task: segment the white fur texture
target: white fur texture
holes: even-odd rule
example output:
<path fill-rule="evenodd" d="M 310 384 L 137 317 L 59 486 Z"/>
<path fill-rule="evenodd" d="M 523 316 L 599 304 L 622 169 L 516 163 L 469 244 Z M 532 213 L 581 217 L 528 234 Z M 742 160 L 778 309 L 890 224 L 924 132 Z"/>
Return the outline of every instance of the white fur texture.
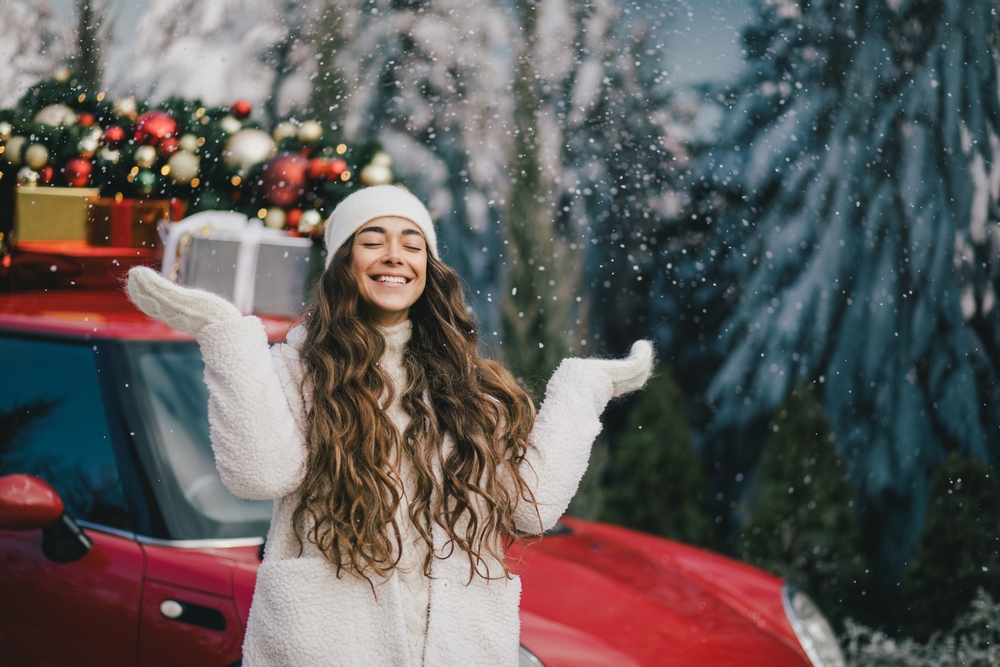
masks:
<path fill-rule="evenodd" d="M 206 365 L 212 442 L 222 480 L 238 497 L 276 500 L 264 561 L 260 567 L 244 645 L 244 667 L 416 667 L 408 640 L 404 597 L 398 572 L 385 580 L 373 580 L 375 596 L 368 582 L 345 573 L 338 578 L 333 568 L 308 544 L 302 558 L 290 524 L 306 462 L 303 426 L 304 406 L 298 385 L 302 371 L 297 351 L 303 339 L 301 328 L 288 334 L 290 343 L 269 348 L 262 324 L 253 316 L 209 324 L 198 335 Z M 628 360 L 566 359 L 551 378 L 531 436 L 531 445 L 522 471 L 538 502 L 538 512 L 523 502 L 516 513 L 519 529 L 536 533 L 553 526 L 569 504 L 586 469 L 592 443 L 601 430 L 600 413 L 621 387 L 639 388 L 652 366 L 652 350 L 636 349 Z M 435 557 L 428 585 L 429 604 L 422 662 L 428 667 L 516 667 L 518 662 L 520 579 L 470 578 L 469 559 L 460 551 L 451 552 L 444 531 L 434 525 Z M 499 563 L 492 563 L 491 572 L 499 572 Z"/>

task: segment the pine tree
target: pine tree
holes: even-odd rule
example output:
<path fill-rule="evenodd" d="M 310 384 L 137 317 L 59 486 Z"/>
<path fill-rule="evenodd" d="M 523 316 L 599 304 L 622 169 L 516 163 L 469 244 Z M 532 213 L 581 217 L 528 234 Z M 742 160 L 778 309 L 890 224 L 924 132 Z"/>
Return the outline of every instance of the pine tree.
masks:
<path fill-rule="evenodd" d="M 67 37 L 60 33 L 53 15 L 46 3 L 32 0 L 5 0 L 0 21 L 0 108 L 13 107 L 26 90 L 43 78 L 49 77 L 67 56 Z"/>
<path fill-rule="evenodd" d="M 746 503 L 746 515 L 737 549 L 744 560 L 786 578 L 810 594 L 838 626 L 847 615 L 859 621 L 868 617 L 865 602 L 866 571 L 860 548 L 860 532 L 853 506 L 853 487 L 847 479 L 847 466 L 838 453 L 830 422 L 824 414 L 820 402 L 809 384 L 800 383 L 778 410 L 772 424 L 772 434 L 764 445 L 756 480 L 756 490 Z"/>
<path fill-rule="evenodd" d="M 994 473 L 984 464 L 970 457 L 952 452 L 933 475 L 927 500 L 928 510 L 917 553 L 904 572 L 903 585 L 903 599 L 900 630 L 924 642 L 933 632 L 949 632 L 959 616 L 967 612 L 979 589 L 983 590 L 995 599 L 1000 598 L 1000 486 Z"/>
<path fill-rule="evenodd" d="M 704 478 L 701 461 L 692 444 L 690 424 L 685 409 L 685 399 L 670 370 L 660 366 L 628 415 L 626 428 L 619 436 L 612 455 L 604 496 L 603 520 L 695 544 L 710 546 L 714 539 L 713 522 L 704 510 Z"/>
<path fill-rule="evenodd" d="M 779 1 L 760 4 L 760 20 L 743 33 L 750 67 L 730 93 L 720 135 L 694 173 L 695 210 L 685 233 L 699 241 L 670 256 L 660 284 L 676 296 L 653 313 L 671 323 L 685 389 L 705 396 L 710 409 L 705 449 L 721 466 L 710 484 L 719 492 L 722 511 L 741 492 L 733 474 L 754 464 L 767 421 L 798 380 L 824 381 L 824 403 L 859 490 L 862 527 L 878 589 L 873 602 L 887 613 L 896 600 L 901 572 L 923 520 L 920 496 L 936 460 L 955 448 L 989 461 L 1000 451 L 1000 395 L 995 391 L 1000 367 L 1000 320 L 993 287 L 999 268 L 994 248 L 996 194 L 988 185 L 998 176 L 993 146 L 1000 131 L 1000 100 L 993 43 L 997 22 L 996 4 L 986 0 L 915 0 L 911 2 Z"/>

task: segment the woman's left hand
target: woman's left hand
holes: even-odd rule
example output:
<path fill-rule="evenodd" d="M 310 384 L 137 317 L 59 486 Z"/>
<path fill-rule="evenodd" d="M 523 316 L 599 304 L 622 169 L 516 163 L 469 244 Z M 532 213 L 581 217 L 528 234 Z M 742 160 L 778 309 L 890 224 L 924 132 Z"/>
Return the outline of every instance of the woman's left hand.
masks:
<path fill-rule="evenodd" d="M 641 389 L 649 378 L 652 371 L 654 360 L 654 350 L 651 340 L 639 340 L 634 343 L 629 356 L 624 359 L 588 359 L 587 362 L 596 366 L 605 372 L 612 381 L 614 397 Z"/>

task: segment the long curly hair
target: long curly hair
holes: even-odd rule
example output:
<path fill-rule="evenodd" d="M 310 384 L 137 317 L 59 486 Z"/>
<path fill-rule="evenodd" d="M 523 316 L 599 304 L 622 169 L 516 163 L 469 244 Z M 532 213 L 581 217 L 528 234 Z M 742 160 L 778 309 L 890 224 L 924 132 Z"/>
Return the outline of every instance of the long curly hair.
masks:
<path fill-rule="evenodd" d="M 407 379 L 399 403 L 411 420 L 402 435 L 380 406 L 390 406 L 398 389 L 378 363 L 387 343 L 377 325 L 367 316 L 351 269 L 351 241 L 340 247 L 321 278 L 305 324 L 307 335 L 300 353 L 304 365 L 303 392 L 310 394 L 307 428 L 308 467 L 292 522 L 300 544 L 305 535 L 338 570 L 363 577 L 388 576 L 400 559 L 403 536 L 395 517 L 401 501 L 398 465 L 400 446 L 411 459 L 415 489 L 408 509 L 409 519 L 428 547 L 422 571 L 429 577 L 434 553 L 431 531 L 434 524 L 447 532 L 449 550 L 463 550 L 470 559 L 470 576 L 508 577 L 504 555 L 517 535 L 513 513 L 518 503 L 535 501 L 519 470 L 536 413 L 530 398 L 501 364 L 479 356 L 477 327 L 469 313 L 458 274 L 429 254 L 425 291 L 409 311 L 413 332 L 402 357 Z M 455 445 L 446 453 L 442 444 L 447 434 Z"/>

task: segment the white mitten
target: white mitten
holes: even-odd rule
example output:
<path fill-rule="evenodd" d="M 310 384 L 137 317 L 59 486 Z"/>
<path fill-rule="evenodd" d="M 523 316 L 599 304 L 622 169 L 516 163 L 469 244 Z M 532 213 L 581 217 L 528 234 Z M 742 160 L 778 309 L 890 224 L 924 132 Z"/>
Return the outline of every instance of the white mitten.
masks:
<path fill-rule="evenodd" d="M 178 330 L 196 335 L 201 329 L 210 324 L 242 316 L 241 312 L 232 304 L 221 297 L 203 290 L 183 287 L 171 282 L 149 267 L 137 266 L 129 270 L 127 288 L 128 294 L 133 303 L 147 315 L 161 321 Z"/>
<path fill-rule="evenodd" d="M 613 396 L 619 396 L 642 388 L 650 376 L 653 367 L 654 353 L 651 341 L 645 340 L 639 340 L 634 343 L 628 357 L 624 359 L 600 360 L 588 360 L 598 365 L 608 374 L 612 381 L 613 387 Z"/>

